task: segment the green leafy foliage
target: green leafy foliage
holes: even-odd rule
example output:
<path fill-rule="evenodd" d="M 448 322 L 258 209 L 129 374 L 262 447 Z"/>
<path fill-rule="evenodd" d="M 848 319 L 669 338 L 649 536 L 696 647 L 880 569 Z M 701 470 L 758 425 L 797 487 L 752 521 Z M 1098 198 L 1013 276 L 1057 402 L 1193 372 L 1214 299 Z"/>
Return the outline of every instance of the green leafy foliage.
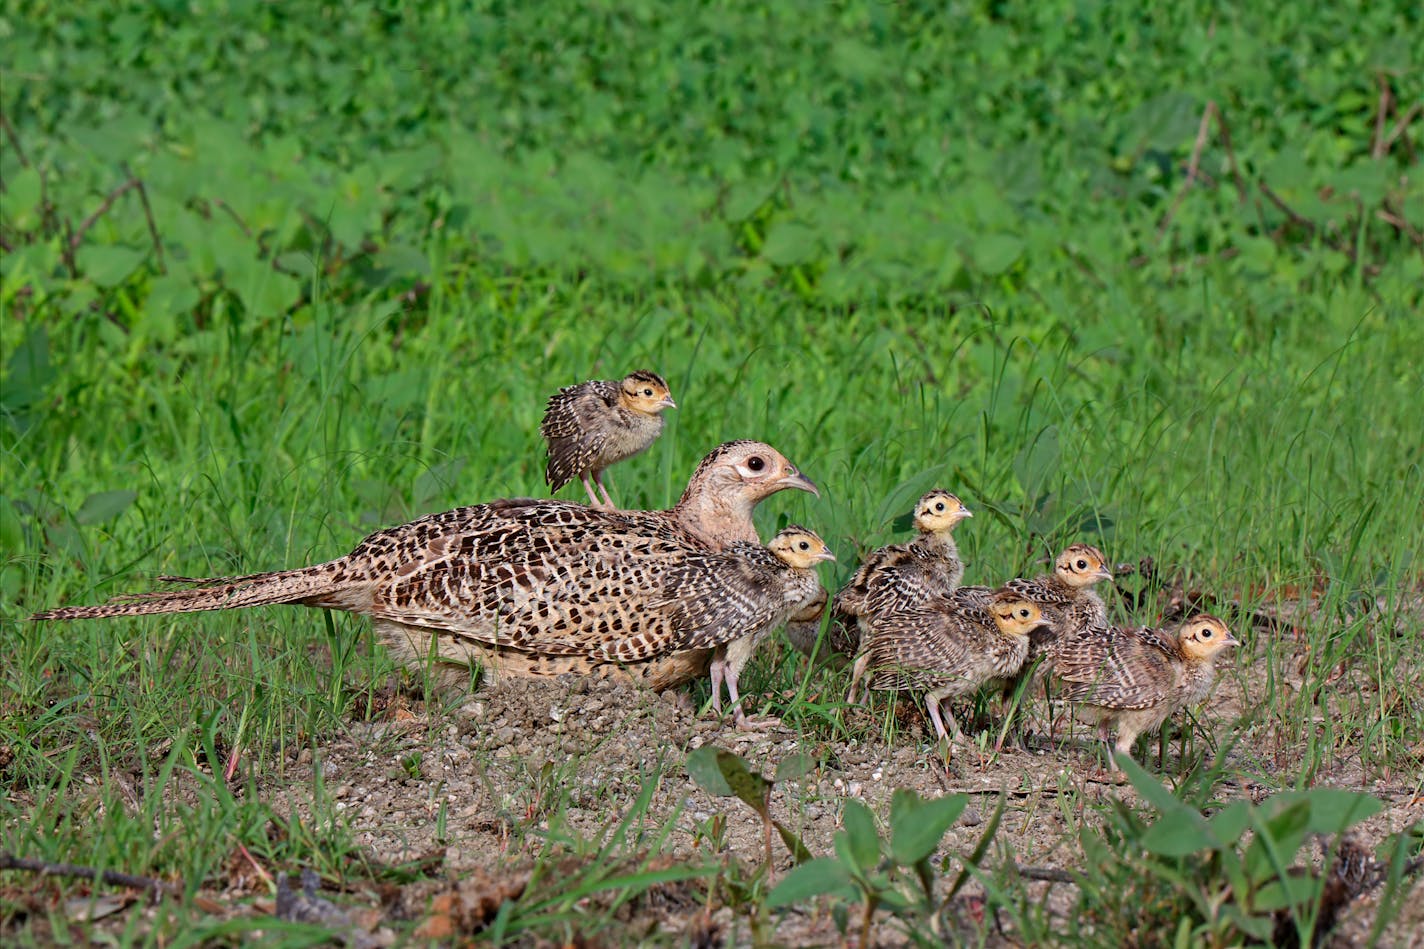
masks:
<path fill-rule="evenodd" d="M 775 498 L 758 515 L 808 522 L 841 554 L 838 582 L 932 483 L 954 487 L 979 515 L 960 541 L 976 582 L 1036 572 L 1053 549 L 1089 533 L 1122 560 L 1150 557 L 1228 603 L 1299 617 L 1290 637 L 1249 631 L 1237 678 L 1282 781 L 1303 786 L 1338 754 L 1373 776 L 1407 770 L 1424 725 L 1415 612 L 1424 545 L 1419 506 L 1424 199 L 1414 104 L 1424 96 L 1419 4 L 1319 5 L 924 4 L 573 3 L 444 5 L 78 2 L 0 3 L 0 634 L 0 749 L 5 845 L 60 860 L 93 853 L 135 872 L 219 881 L 230 840 L 275 860 L 325 863 L 347 838 L 293 825 L 287 842 L 268 841 L 266 805 L 203 784 L 179 811 L 126 813 L 106 776 L 115 767 L 161 788 L 168 766 L 211 770 L 188 731 L 218 708 L 212 756 L 242 745 L 255 768 L 344 732 L 396 670 L 359 621 L 286 609 L 62 628 L 26 623 L 30 611 L 144 588 L 147 576 L 242 574 L 342 555 L 368 530 L 462 503 L 544 493 L 536 423 L 554 386 L 647 364 L 670 377 L 681 408 L 653 450 L 614 472 L 620 503 L 651 508 L 673 504 L 698 457 L 728 437 L 766 437 L 823 485 L 822 500 Z M 1162 865 L 1199 867 L 1258 902 L 1226 904 L 1244 933 L 1271 904 L 1310 922 L 1310 895 L 1279 872 L 1330 817 L 1326 803 L 1217 807 L 1182 794 L 1177 818 L 1107 830 Z M 780 883 L 895 918 L 921 894 L 922 852 L 955 803 L 908 823 L 889 815 L 870 871 L 864 820 L 844 850 L 794 867 Z M 1149 919 L 1216 919 L 1173 890 L 1090 834 L 1071 856 L 1122 875 L 1080 909 L 1087 944 L 1111 941 L 1121 892 Z M 841 711 L 813 699 L 798 662 L 772 646 L 747 669 L 748 684 L 814 737 L 845 736 Z M 642 859 L 594 868 L 575 887 L 644 878 Z M 1003 804 L 949 889 L 978 880 Z M 767 778 L 731 768 L 738 791 L 765 813 Z M 202 917 L 187 906 L 148 940 L 169 941 Z M 548 916 L 567 926 L 579 903 L 563 892 Z M 793 781 L 809 759 L 788 755 L 774 780 Z M 1164 606 L 1150 589 L 1133 607 L 1144 621 Z M 768 827 L 804 862 L 794 835 L 773 821 Z M 755 902 L 771 888 L 769 874 L 743 890 Z"/>
<path fill-rule="evenodd" d="M 1328 872 L 1302 865 L 1303 852 L 1311 839 L 1339 842 L 1351 827 L 1381 811 L 1383 804 L 1371 795 L 1326 788 L 1281 792 L 1258 804 L 1243 800 L 1212 808 L 1210 817 L 1195 800 L 1209 793 L 1211 778 L 1198 774 L 1174 794 L 1128 758 L 1120 763 L 1133 788 L 1158 815 L 1150 821 L 1121 803 L 1111 810 L 1102 831 L 1084 831 L 1083 844 L 1087 857 L 1081 876 L 1078 918 L 1095 939 L 1152 928 L 1181 933 L 1183 938 L 1217 944 L 1272 941 L 1286 931 L 1301 945 L 1313 944 L 1327 895 Z M 1108 911 L 1113 904 L 1122 908 L 1119 916 Z"/>

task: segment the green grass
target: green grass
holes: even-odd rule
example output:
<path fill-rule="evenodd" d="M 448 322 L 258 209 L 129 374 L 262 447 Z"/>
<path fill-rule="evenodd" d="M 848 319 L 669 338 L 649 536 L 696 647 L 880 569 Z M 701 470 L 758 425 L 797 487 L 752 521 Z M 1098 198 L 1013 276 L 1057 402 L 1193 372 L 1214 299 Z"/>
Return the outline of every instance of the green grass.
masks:
<path fill-rule="evenodd" d="M 3 210 L 0 353 L 0 769 L 8 784 L 0 849 L 189 880 L 215 879 L 237 842 L 277 865 L 328 864 L 350 847 L 341 821 L 272 841 L 273 802 L 235 798 L 203 769 L 238 745 L 253 769 L 283 768 L 283 749 L 320 743 L 364 715 L 393 668 L 355 619 L 287 609 L 53 626 L 25 622 L 31 610 L 143 588 L 151 575 L 256 571 L 340 556 L 369 530 L 453 505 L 543 491 L 538 416 L 556 386 L 646 365 L 665 374 L 680 405 L 660 443 L 611 477 L 622 504 L 665 507 L 703 453 L 730 437 L 769 440 L 825 487 L 823 500 L 777 497 L 760 514 L 765 531 L 790 517 L 820 530 L 840 556 L 838 580 L 927 486 L 950 486 L 977 512 L 959 536 L 975 583 L 1027 572 L 1073 537 L 1101 543 L 1115 561 L 1152 557 L 1245 609 L 1302 608 L 1299 645 L 1243 627 L 1255 708 L 1247 765 L 1290 787 L 1351 758 L 1369 779 L 1417 768 L 1407 749 L 1424 730 L 1418 608 L 1424 564 L 1424 253 L 1418 119 L 1376 158 L 1380 88 L 1396 101 L 1387 130 L 1424 96 L 1417 4 L 1332 12 L 1297 3 L 1258 13 L 1193 4 L 1147 14 L 1116 5 L 843 5 L 479 4 L 476 9 L 233 4 L 0 5 Z M 767 649 L 747 676 L 757 694 L 802 687 L 802 667 L 783 650 Z M 822 697 L 775 708 L 819 736 L 845 735 L 840 711 Z M 1194 186 L 1183 175 L 1208 101 L 1226 118 L 1232 151 L 1211 125 Z M 141 785 L 142 808 L 121 807 L 120 772 Z M 87 221 L 130 175 L 144 183 Z M 202 921 L 188 904 L 159 928 Z M 145 791 L 178 781 L 185 803 Z"/>

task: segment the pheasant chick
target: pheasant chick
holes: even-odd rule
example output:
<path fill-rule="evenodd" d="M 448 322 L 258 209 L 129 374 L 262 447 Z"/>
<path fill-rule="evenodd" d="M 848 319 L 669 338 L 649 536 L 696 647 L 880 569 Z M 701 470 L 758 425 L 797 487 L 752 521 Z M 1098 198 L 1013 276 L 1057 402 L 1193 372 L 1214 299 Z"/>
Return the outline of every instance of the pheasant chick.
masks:
<path fill-rule="evenodd" d="M 971 695 L 987 685 L 999 683 L 1016 674 L 1027 656 L 1029 636 L 1050 622 L 1039 606 L 1006 588 L 992 595 L 987 605 L 955 609 L 947 599 L 906 613 L 878 615 L 871 620 L 870 664 L 873 671 L 870 688 L 876 690 L 924 690 L 926 709 L 939 739 L 962 740 L 962 732 L 946 704 L 950 699 Z"/>
<path fill-rule="evenodd" d="M 732 551 L 762 563 L 768 554 L 780 563 L 783 600 L 787 608 L 776 621 L 750 631 L 718 648 L 710 667 L 714 711 L 721 714 L 721 689 L 724 681 L 736 725 L 740 728 L 755 727 L 741 706 L 738 685 L 740 675 L 762 640 L 778 625 L 815 607 L 825 596 L 815 570 L 816 564 L 835 561 L 835 556 L 817 533 L 799 525 L 791 524 L 779 531 L 765 548 L 746 543 L 732 544 Z"/>
<path fill-rule="evenodd" d="M 1240 645 L 1221 619 L 1203 613 L 1182 624 L 1174 638 L 1151 628 L 1093 627 L 1060 644 L 1053 674 L 1064 684 L 1063 699 L 1074 704 L 1078 717 L 1099 727 L 1099 736 L 1106 744 L 1111 729 L 1116 728 L 1117 742 L 1108 748 L 1109 765 L 1117 769 L 1114 751 L 1128 756 L 1138 735 L 1159 727 L 1172 713 L 1205 699 L 1215 680 L 1214 660 L 1223 649 Z"/>
<path fill-rule="evenodd" d="M 546 480 L 554 493 L 576 478 L 582 481 L 593 507 L 616 509 L 601 476 L 609 466 L 645 451 L 660 435 L 664 426 L 663 410 L 676 407 L 666 382 L 654 372 L 639 370 L 620 380 L 594 380 L 562 388 L 548 402 L 539 430 L 547 443 Z M 595 492 L 595 485 L 602 493 L 601 500 Z"/>

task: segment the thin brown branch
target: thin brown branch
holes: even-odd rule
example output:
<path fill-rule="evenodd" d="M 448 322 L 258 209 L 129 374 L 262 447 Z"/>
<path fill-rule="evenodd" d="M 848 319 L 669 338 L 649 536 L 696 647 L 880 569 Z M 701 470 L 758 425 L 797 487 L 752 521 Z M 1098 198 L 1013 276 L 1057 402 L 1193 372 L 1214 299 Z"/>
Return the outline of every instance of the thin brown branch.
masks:
<path fill-rule="evenodd" d="M 150 235 L 154 248 L 160 274 L 166 274 L 166 269 L 163 246 L 158 231 L 144 184 L 140 180 L 137 189 L 142 205 Z"/>
<path fill-rule="evenodd" d="M 4 112 L 0 110 L 0 124 L 15 151 L 22 166 L 29 167 L 30 163 L 22 146 L 17 132 Z"/>
<path fill-rule="evenodd" d="M 70 220 L 67 215 L 62 218 L 64 238 L 60 246 L 62 259 L 70 273 L 71 278 L 78 279 L 79 275 L 75 255 L 72 228 Z"/>
<path fill-rule="evenodd" d="M 1424 235 L 1414 229 L 1404 218 L 1386 203 L 1376 211 L 1376 216 L 1406 235 L 1414 244 L 1424 246 Z"/>
<path fill-rule="evenodd" d="M 1262 180 L 1259 185 L 1263 194 L 1294 223 L 1303 226 L 1313 233 L 1319 233 L 1329 246 L 1342 253 L 1346 254 L 1352 261 L 1356 261 L 1356 253 L 1353 247 L 1339 242 L 1333 239 L 1326 233 L 1320 230 L 1314 222 L 1300 214 L 1292 208 Z"/>
<path fill-rule="evenodd" d="M 226 212 L 240 228 L 246 237 L 251 239 L 253 235 L 250 229 L 246 223 L 236 211 L 226 202 L 220 198 L 216 198 L 213 203 Z"/>
<path fill-rule="evenodd" d="M 87 232 L 97 221 L 104 214 L 110 209 L 118 198 L 128 191 L 141 186 L 138 179 L 132 177 L 111 191 L 97 209 L 88 216 L 69 240 L 69 247 L 71 251 L 76 251 L 81 244 Z"/>
<path fill-rule="evenodd" d="M 1372 137 L 1372 143 L 1371 154 L 1374 159 L 1378 160 L 1384 157 L 1388 150 L 1385 138 L 1385 127 L 1390 112 L 1394 106 L 1394 97 L 1386 74 L 1379 70 L 1376 75 L 1379 92 L 1374 133 Z"/>
<path fill-rule="evenodd" d="M 1201 156 L 1207 141 L 1211 118 L 1215 105 L 1209 100 L 1202 113 L 1196 138 L 1187 167 L 1185 178 L 1172 203 L 1160 222 L 1157 231 L 1157 240 L 1159 244 L 1171 221 L 1193 183 L 1197 179 Z"/>
<path fill-rule="evenodd" d="M 1394 127 L 1384 139 L 1384 152 L 1386 153 L 1392 148 L 1394 143 L 1405 135 L 1409 125 L 1424 112 L 1424 103 L 1416 103 L 1401 116 Z"/>
<path fill-rule="evenodd" d="M 1224 147 L 1227 153 L 1229 167 L 1233 175 L 1240 204 L 1246 204 L 1248 197 L 1248 188 L 1235 154 L 1228 123 L 1224 115 L 1213 102 L 1211 108 L 1216 117 L 1218 129 Z"/>
<path fill-rule="evenodd" d="M 181 885 L 154 878 L 66 863 L 51 863 L 35 859 L 18 857 L 8 852 L 0 852 L 0 870 L 19 870 L 54 876 L 73 877 L 95 880 L 112 885 L 173 894 L 182 893 Z"/>

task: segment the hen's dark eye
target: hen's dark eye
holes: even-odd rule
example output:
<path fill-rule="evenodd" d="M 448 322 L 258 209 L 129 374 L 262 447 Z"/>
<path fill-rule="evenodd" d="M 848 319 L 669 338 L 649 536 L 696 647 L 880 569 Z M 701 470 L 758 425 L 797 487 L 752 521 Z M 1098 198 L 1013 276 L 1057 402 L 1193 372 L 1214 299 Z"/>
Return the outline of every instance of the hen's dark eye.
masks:
<path fill-rule="evenodd" d="M 1086 569 L 1088 565 L 1085 560 L 1079 559 L 1076 563 L 1077 569 L 1082 570 Z"/>
<path fill-rule="evenodd" d="M 759 456 L 753 456 L 747 460 L 747 464 L 748 468 L 753 471 L 761 471 L 765 466 L 765 461 Z"/>

